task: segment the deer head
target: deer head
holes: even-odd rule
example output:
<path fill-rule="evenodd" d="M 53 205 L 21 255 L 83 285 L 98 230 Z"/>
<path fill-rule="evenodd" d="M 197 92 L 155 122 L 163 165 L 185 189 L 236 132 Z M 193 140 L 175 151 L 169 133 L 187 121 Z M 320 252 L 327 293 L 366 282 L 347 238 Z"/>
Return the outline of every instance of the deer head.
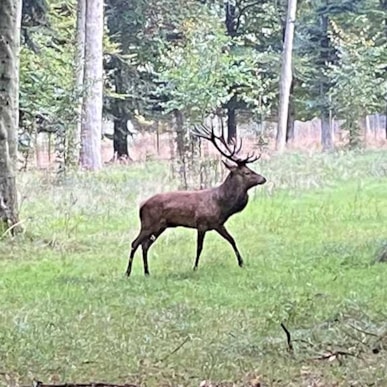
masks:
<path fill-rule="evenodd" d="M 230 172 L 230 176 L 238 185 L 246 188 L 246 190 L 255 186 L 263 184 L 267 181 L 265 178 L 248 167 L 247 164 L 257 161 L 260 157 L 260 155 L 256 156 L 253 154 L 249 154 L 244 159 L 238 156 L 242 147 L 242 139 L 238 143 L 235 139 L 229 144 L 226 142 L 224 134 L 224 128 L 223 121 L 221 121 L 221 129 L 219 135 L 215 134 L 214 127 L 208 128 L 204 125 L 196 126 L 194 127 L 193 134 L 200 138 L 206 139 L 212 143 L 220 154 L 226 159 L 226 161 L 222 160 L 223 163 Z"/>

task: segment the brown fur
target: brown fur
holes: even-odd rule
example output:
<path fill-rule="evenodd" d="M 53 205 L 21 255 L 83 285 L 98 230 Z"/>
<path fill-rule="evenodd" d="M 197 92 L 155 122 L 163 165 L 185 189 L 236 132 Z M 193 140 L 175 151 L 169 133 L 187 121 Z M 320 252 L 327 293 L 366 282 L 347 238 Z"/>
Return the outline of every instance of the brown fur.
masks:
<path fill-rule="evenodd" d="M 228 218 L 234 214 L 243 210 L 248 202 L 248 190 L 253 187 L 265 183 L 266 179 L 243 164 L 234 166 L 226 165 L 230 172 L 226 179 L 220 186 L 211 189 L 196 191 L 180 191 L 157 194 L 143 203 L 140 209 L 141 229 L 137 238 L 133 241 L 126 274 L 130 276 L 134 255 L 139 245 L 142 245 L 144 270 L 145 275 L 149 275 L 147 255 L 149 249 L 152 244 L 167 228 L 181 226 L 198 230 L 197 245 L 197 251 L 194 270 L 198 267 L 200 255 L 202 250 L 205 233 L 211 230 L 215 230 L 231 244 L 237 257 L 239 266 L 243 267 L 243 260 L 239 252 L 233 237 L 229 234 L 224 225 Z"/>

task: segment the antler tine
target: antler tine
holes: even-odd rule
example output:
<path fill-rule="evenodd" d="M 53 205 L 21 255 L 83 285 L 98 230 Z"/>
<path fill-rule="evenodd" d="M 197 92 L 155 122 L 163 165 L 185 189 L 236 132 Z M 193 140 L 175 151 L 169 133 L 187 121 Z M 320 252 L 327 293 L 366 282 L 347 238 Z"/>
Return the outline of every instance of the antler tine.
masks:
<path fill-rule="evenodd" d="M 193 134 L 201 138 L 203 138 L 211 142 L 222 156 L 231 160 L 235 162 L 232 157 L 233 155 L 224 140 L 224 136 L 222 132 L 220 136 L 216 135 L 212 123 L 211 124 L 211 129 L 207 128 L 205 125 L 201 124 L 200 127 L 197 125 L 194 126 Z M 219 146 L 218 141 L 223 145 L 230 154 L 229 154 L 222 150 L 223 149 Z M 223 133 L 223 128 L 222 131 Z"/>
<path fill-rule="evenodd" d="M 243 164 L 252 163 L 260 159 L 261 155 L 260 153 L 258 156 L 253 153 L 251 155 L 249 154 L 246 156 L 248 157 L 238 160 L 238 164 Z"/>
<path fill-rule="evenodd" d="M 237 154 L 241 151 L 242 147 L 242 140 L 240 137 L 239 141 L 239 145 L 238 148 L 237 148 L 235 153 Z M 237 143 L 238 141 L 237 139 L 235 142 Z M 234 138 L 233 141 L 234 142 Z"/>
<path fill-rule="evenodd" d="M 233 140 L 233 146 L 231 150 L 230 146 L 225 139 L 224 131 L 224 127 L 223 120 L 221 120 L 220 127 L 220 135 L 216 135 L 212 122 L 210 129 L 203 124 L 199 125 L 195 125 L 193 130 L 193 134 L 197 136 L 205 139 L 211 142 L 222 156 L 236 163 L 239 161 L 234 157 L 241 149 L 241 144 L 237 150 L 237 146 Z M 225 151 L 219 146 L 222 145 L 225 149 Z"/>
<path fill-rule="evenodd" d="M 194 125 L 192 132 L 195 136 L 209 140 L 211 140 L 211 132 L 205 125 L 201 124 L 199 128 L 199 125 Z"/>
<path fill-rule="evenodd" d="M 228 158 L 232 161 L 237 162 L 238 159 L 234 157 L 240 152 L 240 151 L 242 147 L 242 143 L 241 140 L 238 146 L 238 141 L 237 141 L 233 138 L 232 137 L 231 144 L 226 141 L 224 133 L 224 124 L 222 118 L 221 120 L 221 134 L 218 138 L 221 142 L 222 144 L 227 150 L 230 154 Z M 232 145 L 232 149 L 230 149 L 230 145 Z"/>

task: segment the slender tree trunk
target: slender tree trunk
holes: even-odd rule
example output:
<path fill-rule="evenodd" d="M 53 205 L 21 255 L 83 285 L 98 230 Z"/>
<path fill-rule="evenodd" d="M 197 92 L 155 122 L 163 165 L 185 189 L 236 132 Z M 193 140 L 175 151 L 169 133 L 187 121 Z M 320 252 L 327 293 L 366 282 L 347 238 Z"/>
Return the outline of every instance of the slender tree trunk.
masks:
<path fill-rule="evenodd" d="M 277 151 L 281 152 L 285 149 L 286 141 L 287 121 L 288 115 L 290 91 L 292 80 L 292 56 L 294 32 L 294 24 L 296 16 L 297 0 L 288 0 L 288 4 L 286 28 L 282 61 L 282 66 L 280 80 L 280 97 L 279 112 L 278 127 L 276 139 L 276 147 Z"/>
<path fill-rule="evenodd" d="M 227 136 L 227 141 L 229 144 L 237 139 L 237 129 L 236 112 L 236 108 L 235 106 L 237 101 L 237 97 L 238 96 L 234 95 L 233 96 L 230 100 L 227 105 L 227 131 L 228 129 Z"/>
<path fill-rule="evenodd" d="M 15 175 L 17 155 L 17 136 L 18 114 L 18 83 L 19 79 L 18 75 L 19 59 L 21 0 L 1 0 L 0 3 L 0 216 L 1 228 L 6 228 L 11 227 L 13 232 L 17 229 L 18 217 L 16 181 Z"/>
<path fill-rule="evenodd" d="M 384 18 L 384 31 L 385 43 L 387 40 L 387 0 L 379 0 L 380 5 L 382 12 L 384 12 L 385 17 Z M 385 139 L 387 139 L 387 100 L 386 98 L 385 113 Z M 385 66 L 385 72 L 387 72 L 387 66 Z M 387 96 L 384 97 L 387 98 Z"/>
<path fill-rule="evenodd" d="M 9 141 L 10 151 L 11 158 L 12 158 L 16 165 L 17 162 L 18 144 L 19 114 L 19 83 L 20 79 L 19 75 L 20 59 L 20 40 L 21 28 L 22 6 L 22 1 L 18 0 L 14 0 L 15 6 L 17 7 L 15 11 L 16 13 L 16 23 L 17 27 L 15 32 L 14 39 L 17 45 L 16 54 L 16 81 L 15 88 L 17 91 L 14 97 L 14 104 L 13 117 L 15 124 L 15 132 Z"/>
<path fill-rule="evenodd" d="M 385 137 L 387 140 L 387 104 L 386 102 L 385 117 Z"/>
<path fill-rule="evenodd" d="M 113 101 L 114 127 L 114 135 L 113 140 L 114 156 L 118 158 L 124 157 L 129 159 L 128 140 L 128 134 L 129 134 L 127 126 L 128 116 L 127 102 L 118 98 Z M 124 77 L 122 65 L 117 59 L 116 63 L 115 82 L 115 89 L 116 93 L 121 94 L 125 94 L 125 87 L 126 83 Z"/>
<path fill-rule="evenodd" d="M 294 141 L 295 133 L 295 114 L 293 109 L 293 105 L 290 101 L 289 105 L 289 109 L 287 121 L 286 136 L 286 143 L 289 144 L 293 142 Z"/>
<path fill-rule="evenodd" d="M 187 163 L 186 146 L 186 142 L 184 124 L 184 116 L 182 112 L 176 109 L 174 112 L 176 132 L 176 136 L 177 154 L 178 158 L 177 163 L 177 168 L 178 174 L 180 178 L 181 183 L 180 188 L 184 189 L 188 189 L 188 178 Z"/>
<path fill-rule="evenodd" d="M 227 138 L 227 142 L 230 143 L 237 139 L 237 133 L 236 110 L 236 106 L 238 101 L 238 97 L 235 93 L 231 98 L 226 105 L 227 113 L 227 131 L 228 129 Z M 238 15 L 235 3 L 228 0 L 224 2 L 225 12 L 225 23 L 227 34 L 232 38 L 236 36 L 238 27 Z M 234 46 L 233 44 L 232 50 Z"/>
<path fill-rule="evenodd" d="M 289 102 L 288 111 L 287 125 L 286 132 L 286 143 L 290 143 L 295 140 L 294 139 L 295 133 L 294 134 L 295 128 L 295 115 L 296 113 L 294 99 L 293 93 L 294 89 L 294 84 L 295 82 L 293 77 L 290 90 Z"/>
<path fill-rule="evenodd" d="M 76 88 L 78 95 L 78 103 L 76 109 L 77 119 L 70 146 L 71 158 L 71 163 L 78 163 L 80 159 L 80 151 L 83 116 L 83 109 L 84 77 L 85 44 L 86 16 L 86 0 L 77 0 L 77 12 L 76 35 L 76 46 L 75 69 L 75 76 Z"/>
<path fill-rule="evenodd" d="M 323 150 L 326 151 L 333 149 L 333 134 L 332 127 L 330 123 L 329 112 L 325 111 L 322 111 L 321 114 L 320 118 L 321 122 L 321 142 L 323 146 Z"/>
<path fill-rule="evenodd" d="M 114 131 L 113 142 L 114 156 L 118 159 L 122 157 L 129 159 L 128 144 L 128 136 L 127 121 L 124 119 L 114 118 Z"/>
<path fill-rule="evenodd" d="M 329 103 L 327 97 L 329 90 L 329 84 L 324 73 L 319 76 L 321 80 L 320 91 L 320 98 L 322 102 L 322 106 L 320 115 L 321 123 L 321 139 L 322 147 L 323 151 L 331 151 L 334 147 L 334 138 L 330 120 L 330 114 Z M 329 59 L 329 48 L 328 23 L 329 21 L 327 15 L 322 15 L 320 22 L 321 22 L 322 36 L 323 36 L 320 43 L 320 60 L 321 72 L 325 70 Z"/>
<path fill-rule="evenodd" d="M 81 163 L 82 167 L 92 170 L 97 170 L 102 167 L 101 148 L 102 124 L 103 90 L 103 30 L 104 26 L 103 13 L 103 0 L 87 0 L 86 5 L 86 24 L 84 84 L 86 85 L 87 92 L 84 98 L 84 119 L 81 138 Z"/>

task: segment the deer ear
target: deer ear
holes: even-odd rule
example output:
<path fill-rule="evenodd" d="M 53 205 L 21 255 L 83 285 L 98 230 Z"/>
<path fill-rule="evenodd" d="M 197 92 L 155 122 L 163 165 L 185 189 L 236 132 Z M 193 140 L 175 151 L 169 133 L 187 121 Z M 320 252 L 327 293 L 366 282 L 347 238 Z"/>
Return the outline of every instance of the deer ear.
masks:
<path fill-rule="evenodd" d="M 233 171 L 236 169 L 236 165 L 229 164 L 227 161 L 222 160 L 223 163 L 228 170 Z"/>

